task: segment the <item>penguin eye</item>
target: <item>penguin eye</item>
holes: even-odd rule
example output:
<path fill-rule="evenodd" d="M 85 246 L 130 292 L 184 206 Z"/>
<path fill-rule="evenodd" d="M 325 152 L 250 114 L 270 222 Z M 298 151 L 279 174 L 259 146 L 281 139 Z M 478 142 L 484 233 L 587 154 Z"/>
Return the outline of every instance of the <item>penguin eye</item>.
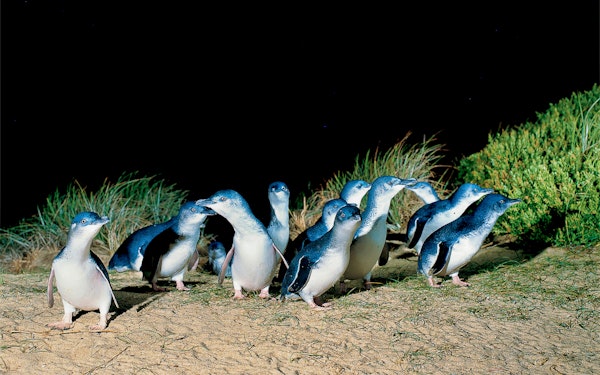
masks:
<path fill-rule="evenodd" d="M 87 221 L 87 219 L 82 219 L 81 222 L 83 224 L 85 224 Z"/>
<path fill-rule="evenodd" d="M 196 211 L 197 213 L 197 211 L 196 207 L 192 207 L 191 210 L 191 211 L 195 213 Z"/>
<path fill-rule="evenodd" d="M 221 197 L 220 196 L 219 201 L 223 202 L 227 200 L 227 198 L 225 197 Z"/>

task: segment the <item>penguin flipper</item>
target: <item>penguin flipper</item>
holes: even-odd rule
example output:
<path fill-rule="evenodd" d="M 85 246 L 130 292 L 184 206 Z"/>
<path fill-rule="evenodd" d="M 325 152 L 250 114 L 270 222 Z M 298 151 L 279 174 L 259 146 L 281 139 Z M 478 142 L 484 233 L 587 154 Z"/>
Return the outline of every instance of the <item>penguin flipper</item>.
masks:
<path fill-rule="evenodd" d="M 285 265 L 287 269 L 289 269 L 289 265 L 287 261 L 284 256 L 275 244 L 273 244 L 273 247 L 277 254 L 281 257 L 282 261 Z"/>
<path fill-rule="evenodd" d="M 116 307 L 119 308 L 116 298 L 113 292 L 111 282 L 110 284 L 109 276 L 108 272 L 106 268 L 99 257 L 94 253 L 90 250 L 90 255 L 95 263 L 96 264 L 96 268 L 102 275 L 109 287 L 113 301 Z"/>
<path fill-rule="evenodd" d="M 103 275 L 104 279 L 107 283 L 109 287 L 110 292 L 112 297 L 112 299 L 116 307 L 119 308 L 119 306 L 115 296 L 113 292 L 112 287 L 109 280 L 104 273 L 102 268 L 99 266 L 97 266 L 97 270 Z"/>
<path fill-rule="evenodd" d="M 48 281 L 47 290 L 48 307 L 52 308 L 54 303 L 53 292 L 53 282 L 55 275 L 54 268 L 52 267 Z"/>
<path fill-rule="evenodd" d="M 218 285 L 222 285 L 223 282 L 225 277 L 227 268 L 229 265 L 234 254 L 234 247 L 233 244 L 231 248 L 228 252 L 225 259 L 222 264 L 220 274 L 219 272 Z"/>
<path fill-rule="evenodd" d="M 302 289 L 306 284 L 309 278 L 311 271 L 311 263 L 308 257 L 302 256 L 298 263 L 297 272 L 289 287 L 288 286 L 288 291 L 292 293 L 296 293 Z"/>
<path fill-rule="evenodd" d="M 379 258 L 378 263 L 379 266 L 383 266 L 386 265 L 389 259 L 389 247 L 386 243 L 383 248 Z"/>
<path fill-rule="evenodd" d="M 195 250 L 190 258 L 190 259 L 188 262 L 188 271 L 195 271 L 199 263 L 199 258 L 200 258 L 199 254 L 197 250 Z"/>
<path fill-rule="evenodd" d="M 421 236 L 426 223 L 427 223 L 427 220 L 419 219 L 417 217 L 415 227 L 414 234 L 410 240 L 410 243 L 406 246 L 409 248 L 414 248 Z"/>
<path fill-rule="evenodd" d="M 152 282 L 156 274 L 163 255 L 169 251 L 172 243 L 180 236 L 170 227 L 161 232 L 150 241 L 147 246 L 141 263 L 140 270 L 143 274 L 144 278 L 150 282 Z"/>
<path fill-rule="evenodd" d="M 436 259 L 431 269 L 431 274 L 434 275 L 441 271 L 446 265 L 450 257 L 451 252 L 452 248 L 452 244 L 442 241 L 437 246 L 438 250 Z"/>

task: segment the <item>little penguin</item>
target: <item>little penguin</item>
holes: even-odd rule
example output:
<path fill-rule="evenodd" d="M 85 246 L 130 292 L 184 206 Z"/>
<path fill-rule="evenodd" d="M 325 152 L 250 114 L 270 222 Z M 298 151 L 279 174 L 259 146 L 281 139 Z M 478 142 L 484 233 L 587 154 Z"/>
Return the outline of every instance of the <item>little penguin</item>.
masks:
<path fill-rule="evenodd" d="M 145 250 L 140 268 L 144 279 L 151 283 L 153 291 L 165 291 L 165 288 L 159 287 L 157 283 L 159 278 L 169 278 L 176 283 L 177 290 L 184 291 L 190 290 L 183 281 L 186 272 L 189 268 L 191 259 L 197 254 L 197 245 L 206 220 L 208 216 L 216 215 L 216 212 L 201 205 L 196 205 L 194 201 L 188 201 L 182 205 L 172 224 L 149 241 Z"/>
<path fill-rule="evenodd" d="M 460 286 L 469 286 L 470 284 L 460 279 L 458 275 L 459 270 L 471 261 L 473 257 L 480 249 L 483 242 L 490 233 L 498 218 L 511 206 L 521 201 L 521 199 L 511 199 L 501 194 L 493 193 L 485 196 L 473 211 L 464 215 L 434 231 L 424 242 L 418 258 L 418 272 L 426 276 L 430 287 L 440 287 L 441 285 L 435 283 L 434 276 L 451 276 L 453 284 Z"/>
<path fill-rule="evenodd" d="M 268 197 L 270 204 L 271 215 L 269 223 L 267 227 L 267 231 L 278 249 L 283 253 L 285 253 L 290 237 L 289 214 L 290 191 L 287 185 L 279 180 L 270 184 L 268 190 Z"/>
<path fill-rule="evenodd" d="M 436 201 L 422 206 L 412 215 L 407 224 L 407 247 L 414 249 L 419 255 L 422 245 L 427 237 L 436 230 L 461 216 L 470 206 L 481 198 L 493 192 L 494 189 L 484 188 L 472 183 L 464 183 L 451 195 L 446 199 Z"/>
<path fill-rule="evenodd" d="M 357 179 L 355 180 L 350 180 L 345 183 L 340 193 L 339 197 L 347 202 L 347 204 L 353 204 L 360 208 L 361 203 L 363 198 L 368 192 L 371 188 L 371 184 L 363 180 Z"/>
<path fill-rule="evenodd" d="M 417 181 L 414 185 L 406 186 L 406 189 L 411 191 L 416 194 L 418 198 L 422 200 L 424 204 L 428 204 L 440 200 L 439 196 L 433 187 L 429 182 L 423 181 Z M 389 249 L 386 245 L 383 250 L 378 263 L 381 267 L 388 263 L 389 257 Z"/>
<path fill-rule="evenodd" d="M 406 186 L 416 182 L 415 178 L 403 179 L 393 176 L 380 176 L 374 180 L 368 193 L 366 206 L 362 216 L 362 222 L 356 233 L 350 249 L 350 257 L 348 266 L 340 280 L 340 292 L 345 293 L 346 289 L 345 280 L 353 280 L 362 279 L 366 290 L 370 289 L 371 271 L 376 265 L 384 247 L 387 235 L 387 221 L 391 200 Z"/>
<path fill-rule="evenodd" d="M 280 300 L 291 299 L 297 294 L 313 309 L 322 310 L 331 308 L 331 303 L 325 303 L 321 300 L 320 296 L 334 286 L 345 270 L 348 264 L 350 256 L 350 248 L 354 235 L 362 220 L 359 208 L 354 205 L 347 205 L 338 210 L 332 229 L 315 241 L 309 243 L 302 248 L 292 260 L 289 267 L 284 276 L 281 287 Z"/>
<path fill-rule="evenodd" d="M 228 253 L 219 276 L 219 284 L 221 284 L 225 276 L 225 265 L 230 264 L 234 291 L 234 299 L 241 299 L 245 297 L 242 290 L 253 291 L 260 290 L 259 298 L 270 298 L 269 290 L 271 282 L 276 272 L 283 255 L 274 243 L 265 226 L 253 213 L 248 203 L 241 194 L 234 190 L 226 189 L 216 192 L 208 198 L 196 200 L 196 204 L 210 208 L 223 217 L 230 223 L 234 230 L 232 246 Z"/>
<path fill-rule="evenodd" d="M 430 183 L 426 181 L 417 181 L 414 185 L 405 187 L 406 189 L 412 192 L 418 196 L 425 204 L 429 204 L 441 200 L 438 194 Z"/>
<path fill-rule="evenodd" d="M 211 241 L 208 246 L 208 263 L 212 271 L 217 275 L 219 275 L 223 266 L 227 253 L 224 245 L 219 241 Z M 225 272 L 225 277 L 231 277 L 231 267 L 228 265 Z"/>
<path fill-rule="evenodd" d="M 110 221 L 108 217 L 100 216 L 96 213 L 85 211 L 77 214 L 72 221 L 68 235 L 66 244 L 53 260 L 47 287 L 47 295 L 49 308 L 54 306 L 53 287 L 54 278 L 56 281 L 56 288 L 62 299 L 64 314 L 61 321 L 46 324 L 52 329 L 63 330 L 71 329 L 73 322 L 73 315 L 78 310 L 90 311 L 99 310 L 100 316 L 99 322 L 88 329 L 95 331 L 105 329 L 107 325 L 107 318 L 112 302 L 118 309 L 119 306 L 113 293 L 107 269 L 97 255 L 91 251 L 92 242 L 103 226 Z"/>
<path fill-rule="evenodd" d="M 330 230 L 333 226 L 338 210 L 342 207 L 348 204 L 353 204 L 360 208 L 361 201 L 371 188 L 371 184 L 364 180 L 356 179 L 346 182 L 341 190 L 338 198 L 334 198 L 329 200 L 323 205 L 321 217 L 311 226 L 301 233 L 291 242 L 289 251 L 284 254 L 286 260 L 289 262 L 305 244 L 316 240 Z M 286 271 L 286 268 L 280 268 L 278 275 L 275 280 L 281 281 Z"/>
<path fill-rule="evenodd" d="M 109 261 L 108 270 L 120 272 L 129 271 L 139 271 L 141 266 L 144 254 L 149 243 L 159 234 L 171 226 L 175 221 L 175 216 L 169 220 L 164 222 L 151 225 L 141 228 L 129 235 L 112 256 Z"/>
<path fill-rule="evenodd" d="M 284 254 L 285 259 L 289 263 L 304 245 L 318 239 L 332 228 L 338 211 L 348 203 L 339 197 L 328 201 L 323 205 L 321 217 L 310 227 L 301 233 L 290 243 L 289 248 Z M 279 281 L 283 280 L 284 275 L 287 270 L 284 266 L 280 265 L 278 276 L 274 279 Z"/>

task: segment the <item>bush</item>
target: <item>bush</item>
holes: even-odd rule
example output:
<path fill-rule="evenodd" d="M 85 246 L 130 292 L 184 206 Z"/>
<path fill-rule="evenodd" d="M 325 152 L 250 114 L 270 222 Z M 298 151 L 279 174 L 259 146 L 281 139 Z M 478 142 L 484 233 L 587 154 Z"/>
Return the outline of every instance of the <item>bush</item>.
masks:
<path fill-rule="evenodd" d="M 598 215 L 600 200 L 600 112 L 597 104 L 600 99 L 600 87 L 596 85 L 587 92 L 577 93 L 550 106 L 546 113 L 537 113 L 537 121 L 506 129 L 488 136 L 488 145 L 481 151 L 466 157 L 459 162 L 456 181 L 467 181 L 494 188 L 498 192 L 513 198 L 521 198 L 523 202 L 507 212 L 499 219 L 492 232 L 496 235 L 510 234 L 517 237 L 520 243 L 535 245 L 574 246 L 580 245 L 591 246 L 600 242 L 600 221 Z"/>

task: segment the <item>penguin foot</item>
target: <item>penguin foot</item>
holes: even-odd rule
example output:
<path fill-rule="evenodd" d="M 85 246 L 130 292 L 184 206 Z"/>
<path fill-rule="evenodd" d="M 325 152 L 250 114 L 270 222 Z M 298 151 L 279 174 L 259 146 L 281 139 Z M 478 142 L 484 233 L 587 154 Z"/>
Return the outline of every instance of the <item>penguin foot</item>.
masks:
<path fill-rule="evenodd" d="M 163 292 L 166 291 L 166 288 L 159 287 L 156 283 L 152 283 L 152 287 L 153 291 L 159 292 Z"/>
<path fill-rule="evenodd" d="M 347 291 L 347 286 L 344 281 L 340 281 L 339 288 L 340 295 L 341 294 L 345 294 Z"/>
<path fill-rule="evenodd" d="M 263 299 L 267 299 L 270 298 L 269 287 L 265 287 L 267 288 L 263 288 L 260 292 L 259 297 Z"/>
<path fill-rule="evenodd" d="M 245 297 L 242 292 L 241 290 L 237 290 L 237 288 L 234 292 L 233 300 L 234 299 L 244 299 Z"/>
<path fill-rule="evenodd" d="M 452 283 L 459 286 L 463 287 L 467 287 L 471 284 L 460 279 L 461 278 L 457 275 L 456 275 L 452 277 Z"/>
<path fill-rule="evenodd" d="M 442 286 L 441 284 L 437 284 L 433 278 L 428 278 L 428 283 L 430 287 L 437 288 L 441 288 Z"/>
<path fill-rule="evenodd" d="M 89 329 L 91 331 L 101 331 L 105 329 L 107 325 L 106 320 L 107 319 L 102 319 L 104 320 L 100 320 L 100 321 L 98 324 L 90 326 Z"/>
<path fill-rule="evenodd" d="M 183 281 L 181 281 L 177 280 L 176 283 L 177 290 L 184 291 L 188 291 L 191 289 L 184 285 Z"/>

